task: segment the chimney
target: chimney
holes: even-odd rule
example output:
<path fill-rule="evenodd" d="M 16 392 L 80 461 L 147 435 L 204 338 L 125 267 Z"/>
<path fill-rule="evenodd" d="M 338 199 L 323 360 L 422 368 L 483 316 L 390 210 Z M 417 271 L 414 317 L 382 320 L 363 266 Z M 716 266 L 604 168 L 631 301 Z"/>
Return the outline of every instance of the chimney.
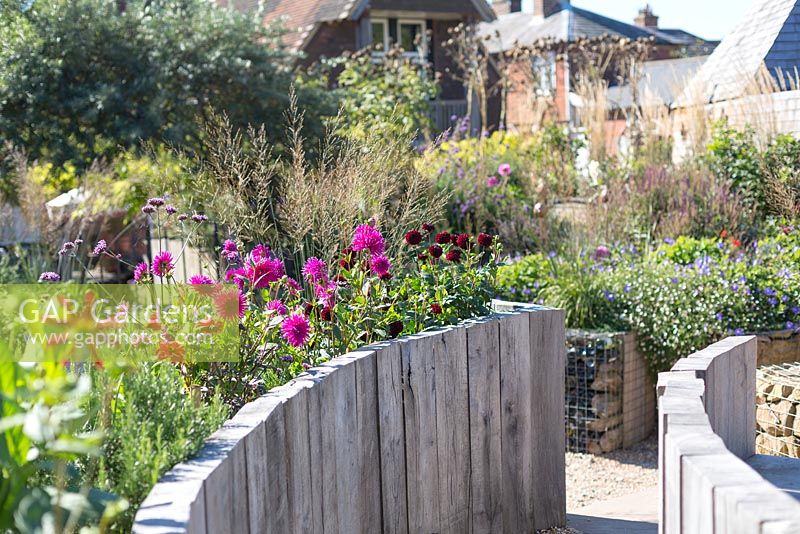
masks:
<path fill-rule="evenodd" d="M 659 17 L 654 14 L 650 5 L 648 3 L 644 8 L 639 10 L 639 14 L 634 20 L 635 25 L 640 27 L 649 28 L 658 28 L 658 23 Z"/>
<path fill-rule="evenodd" d="M 569 4 L 569 0 L 534 0 L 534 15 L 546 18 L 560 11 L 562 4 Z"/>
<path fill-rule="evenodd" d="M 498 16 L 510 13 L 516 12 L 520 12 L 521 8 L 522 0 L 493 0 L 492 5 L 495 12 Z"/>

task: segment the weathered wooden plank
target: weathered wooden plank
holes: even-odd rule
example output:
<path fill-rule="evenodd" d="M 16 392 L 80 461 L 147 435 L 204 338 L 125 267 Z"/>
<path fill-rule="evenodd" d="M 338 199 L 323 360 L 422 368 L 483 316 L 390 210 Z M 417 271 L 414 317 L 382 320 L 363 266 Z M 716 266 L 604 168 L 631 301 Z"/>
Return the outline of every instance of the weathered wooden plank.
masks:
<path fill-rule="evenodd" d="M 433 346 L 442 336 L 442 332 L 431 332 L 424 335 L 411 336 L 401 341 L 401 349 L 404 384 L 403 392 L 404 404 L 408 502 L 408 527 L 410 532 L 438 532 L 440 521 L 439 490 L 439 466 L 436 424 L 436 397 L 435 360 L 433 356 Z"/>
<path fill-rule="evenodd" d="M 504 316 L 500 326 L 501 412 L 501 432 L 503 492 L 503 528 L 509 532 L 530 532 L 534 531 L 533 502 L 533 446 L 531 373 L 530 328 L 528 314 L 523 312 Z"/>
<path fill-rule="evenodd" d="M 528 313 L 530 333 L 530 361 L 532 436 L 532 467 L 534 528 L 542 529 L 566 525 L 565 453 L 564 400 L 566 355 L 565 318 L 563 310 L 543 310 Z"/>
<path fill-rule="evenodd" d="M 376 346 L 377 374 L 378 415 L 380 447 L 381 493 L 383 532 L 390 534 L 408 534 L 408 509 L 406 487 L 405 429 L 403 407 L 403 375 L 400 342 L 392 342 Z"/>
<path fill-rule="evenodd" d="M 138 534 L 164 534 L 184 531 L 200 534 L 206 534 L 205 505 L 203 482 L 209 471 L 206 467 L 190 462 L 186 462 L 175 467 L 166 474 L 148 495 L 137 511 L 132 531 Z"/>
<path fill-rule="evenodd" d="M 357 461 L 359 454 L 359 443 L 355 434 L 356 422 L 356 392 L 355 365 L 349 355 L 332 360 L 324 366 L 334 370 L 319 384 L 320 396 L 320 421 L 322 437 L 322 485 L 324 516 L 324 533 L 337 532 L 344 534 L 357 531 L 358 511 L 358 494 L 357 487 L 359 476 Z"/>
<path fill-rule="evenodd" d="M 733 422 L 730 403 L 732 399 L 731 380 L 731 356 L 728 350 L 717 354 L 709 367 L 709 371 L 705 377 L 707 400 L 706 404 L 712 428 L 717 435 L 728 445 L 731 440 L 731 434 Z"/>
<path fill-rule="evenodd" d="M 314 368 L 302 378 L 309 382 L 307 397 L 311 484 L 312 528 L 310 532 L 317 534 L 323 533 L 326 520 L 334 511 L 325 512 L 324 507 L 323 490 L 324 486 L 323 482 L 324 476 L 323 464 L 325 460 L 323 456 L 321 406 L 321 397 L 319 384 L 323 382 L 333 370 L 329 368 Z M 335 515 L 331 524 L 336 525 Z"/>
<path fill-rule="evenodd" d="M 755 413 L 748 408 L 755 405 L 755 392 L 749 397 L 748 392 L 747 362 L 744 343 L 729 349 L 729 383 L 727 389 L 728 398 L 729 422 L 730 426 L 728 447 L 730 451 L 738 457 L 744 459 L 751 455 L 751 450 L 754 446 L 755 438 L 755 429 L 749 434 L 751 428 L 748 419 L 751 412 L 755 423 Z M 755 381 L 755 374 L 753 374 L 753 384 Z"/>
<path fill-rule="evenodd" d="M 471 463 L 471 492 L 472 532 L 480 534 L 502 532 L 502 471 L 501 452 L 499 326 L 498 318 L 490 318 L 471 325 L 467 331 L 467 346 L 469 385 L 469 416 Z"/>
<path fill-rule="evenodd" d="M 292 532 L 299 534 L 315 532 L 315 520 L 314 515 L 312 482 L 309 416 L 309 381 L 297 381 L 286 389 L 288 394 L 291 390 L 291 395 L 284 404 L 284 422 L 286 430 L 287 505 L 289 525 Z"/>
<path fill-rule="evenodd" d="M 268 410 L 264 423 L 256 426 L 244 439 L 246 462 L 248 469 L 247 483 L 248 493 L 250 532 L 289 532 L 286 486 L 285 432 L 282 398 L 276 396 L 265 396 L 264 407 Z"/>
<path fill-rule="evenodd" d="M 744 459 L 755 454 L 756 416 L 756 408 L 755 403 L 751 401 L 756 395 L 757 340 L 755 336 L 750 336 L 743 346 L 744 354 L 743 356 L 745 363 L 743 380 L 745 385 L 745 392 L 744 397 L 745 406 L 741 413 L 744 420 L 746 438 L 741 453 L 740 458 Z"/>
<path fill-rule="evenodd" d="M 722 533 L 714 527 L 714 494 L 715 488 L 735 485 L 756 483 L 762 480 L 754 471 L 741 462 L 734 462 L 728 453 L 688 456 L 682 457 L 682 486 L 681 503 L 682 515 L 681 532 L 713 533 Z"/>
<path fill-rule="evenodd" d="M 439 487 L 440 523 L 438 532 L 445 533 L 461 534 L 468 531 L 469 519 L 469 482 L 470 474 L 469 417 L 466 331 L 464 327 L 445 330 L 434 342 L 433 351 L 435 370 L 437 451 L 439 462 Z"/>
<path fill-rule="evenodd" d="M 381 482 L 378 407 L 376 351 L 372 350 L 361 351 L 355 362 L 355 407 L 356 415 L 355 434 L 358 441 L 357 473 L 358 478 L 355 490 L 358 494 L 356 525 L 359 532 L 380 532 L 382 527 L 381 506 Z"/>

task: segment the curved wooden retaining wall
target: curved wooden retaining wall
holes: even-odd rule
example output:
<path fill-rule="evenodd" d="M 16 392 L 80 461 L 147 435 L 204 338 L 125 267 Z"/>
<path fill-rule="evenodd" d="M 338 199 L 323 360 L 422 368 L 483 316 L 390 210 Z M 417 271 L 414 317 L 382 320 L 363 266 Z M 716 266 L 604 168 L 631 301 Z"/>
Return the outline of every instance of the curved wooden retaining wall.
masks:
<path fill-rule="evenodd" d="M 755 432 L 755 402 L 756 338 L 751 336 L 728 338 L 677 362 L 670 372 L 659 374 L 658 384 L 659 406 L 659 464 L 661 480 L 661 510 L 660 533 L 735 534 L 800 533 L 800 503 L 765 480 L 743 461 L 754 454 Z"/>
<path fill-rule="evenodd" d="M 565 524 L 564 424 L 563 419 L 565 341 L 563 311 L 528 307 L 370 347 L 336 358 L 247 405 L 210 438 L 195 459 L 174 467 L 153 489 L 137 513 L 133 530 L 137 534 L 172 532 L 211 533 L 407 533 L 524 532 Z"/>

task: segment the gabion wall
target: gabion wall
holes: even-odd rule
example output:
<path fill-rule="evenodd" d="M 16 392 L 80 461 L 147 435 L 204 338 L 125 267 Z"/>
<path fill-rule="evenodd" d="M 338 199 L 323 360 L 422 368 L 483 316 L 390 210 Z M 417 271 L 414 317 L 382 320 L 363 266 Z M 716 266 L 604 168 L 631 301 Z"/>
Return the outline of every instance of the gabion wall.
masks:
<path fill-rule="evenodd" d="M 567 334 L 567 352 L 565 399 L 566 450 L 570 452 L 607 453 L 622 447 L 628 447 L 648 437 L 655 428 L 655 391 L 643 359 L 636 348 L 635 335 L 620 333 L 603 333 L 569 330 Z"/>
<path fill-rule="evenodd" d="M 800 362 L 761 366 L 757 371 L 756 418 L 757 423 L 756 452 L 760 454 L 800 458 L 800 407 Z"/>

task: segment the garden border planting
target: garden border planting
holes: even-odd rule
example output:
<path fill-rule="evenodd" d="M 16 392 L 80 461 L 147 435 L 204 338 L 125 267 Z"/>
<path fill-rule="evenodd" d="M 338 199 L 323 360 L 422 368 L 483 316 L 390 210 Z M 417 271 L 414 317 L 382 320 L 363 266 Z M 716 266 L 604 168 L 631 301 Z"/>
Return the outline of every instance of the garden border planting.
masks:
<path fill-rule="evenodd" d="M 563 418 L 565 338 L 563 311 L 520 305 L 509 311 L 509 303 L 495 303 L 498 314 L 362 348 L 319 366 L 248 404 L 211 437 L 195 458 L 176 466 L 162 478 L 139 509 L 133 529 L 134 533 L 203 532 L 529 532 L 535 529 L 564 525 L 566 513 Z"/>
<path fill-rule="evenodd" d="M 727 338 L 677 362 L 670 372 L 659 374 L 658 386 L 659 404 L 659 464 L 661 480 L 661 516 L 659 524 L 661 533 L 786 533 L 800 531 L 800 504 L 763 478 L 744 461 L 754 454 L 755 437 L 756 337 L 748 336 Z"/>

